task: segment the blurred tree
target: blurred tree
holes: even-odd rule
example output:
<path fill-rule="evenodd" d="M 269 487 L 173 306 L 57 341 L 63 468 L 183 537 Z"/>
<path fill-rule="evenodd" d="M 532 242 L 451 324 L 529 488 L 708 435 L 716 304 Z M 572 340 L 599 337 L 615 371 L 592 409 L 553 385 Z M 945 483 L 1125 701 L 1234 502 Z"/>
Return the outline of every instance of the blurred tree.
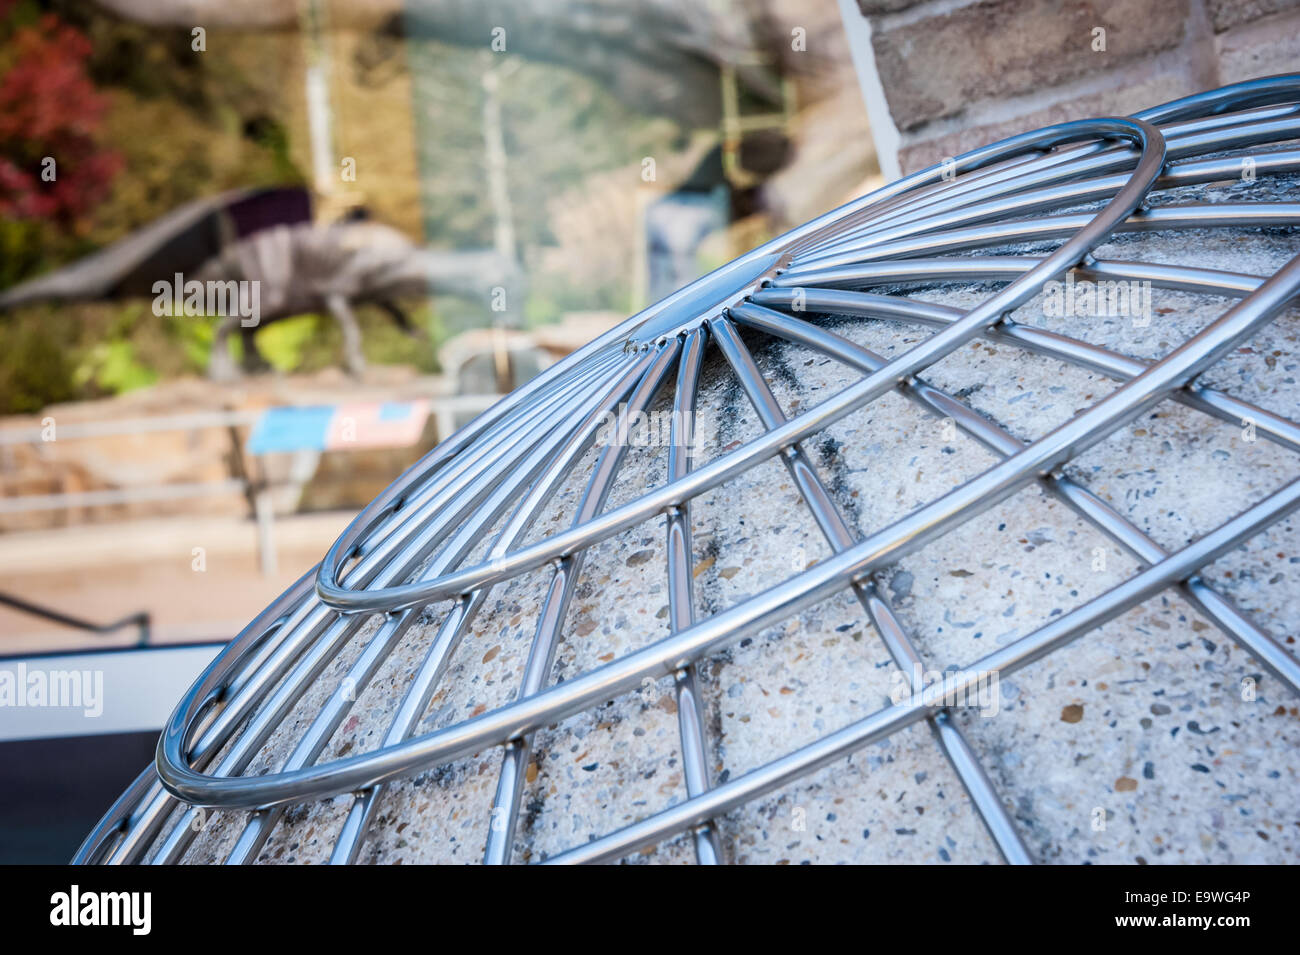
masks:
<path fill-rule="evenodd" d="M 78 259 L 198 197 L 239 187 L 301 183 L 302 178 L 291 157 L 291 91 L 296 90 L 295 35 L 210 33 L 206 52 L 194 51 L 189 29 L 156 29 L 121 20 L 79 0 L 0 0 L 0 289 Z M 148 313 L 123 322 L 119 305 L 86 305 L 73 308 L 25 308 L 0 317 L 0 413 L 37 410 L 48 403 L 121 391 L 153 379 L 203 370 L 211 340 L 209 322 L 165 323 Z M 46 155 L 54 159 L 54 181 L 40 178 Z"/>
<path fill-rule="evenodd" d="M 74 369 L 67 350 L 48 324 L 53 309 L 31 310 L 0 327 L 0 353 L 5 357 L 0 363 L 0 411 L 7 413 L 36 413 L 50 403 L 70 400 L 76 396 L 76 388 L 73 382 Z"/>
<path fill-rule="evenodd" d="M 551 322 L 571 310 L 623 309 L 632 301 L 632 275 L 630 269 L 580 277 L 539 267 L 539 257 L 556 246 L 554 203 L 571 190 L 581 191 L 597 174 L 623 171 L 621 193 L 631 195 L 642 183 L 639 173 L 644 156 L 657 156 L 662 160 L 685 145 L 684 130 L 677 122 L 660 115 L 632 110 L 592 77 L 554 63 L 489 57 L 488 64 L 500 72 L 498 88 L 506 158 L 505 178 L 519 251 L 529 268 L 529 296 L 516 318 L 528 324 Z M 491 247 L 497 222 L 486 188 L 486 150 L 483 121 L 483 54 L 419 35 L 408 41 L 407 59 L 410 70 L 424 233 L 429 244 L 457 247 Z M 457 302 L 438 301 L 446 330 L 455 332 L 484 324 L 483 309 L 467 309 Z"/>
<path fill-rule="evenodd" d="M 108 192 L 110 183 L 123 164 L 120 155 L 95 141 L 107 105 L 86 72 L 92 47 L 84 34 L 48 13 L 27 24 L 15 15 L 15 3 L 0 0 L 0 13 L 4 13 L 5 51 L 0 57 L 0 215 L 19 219 L 52 221 L 65 228 L 74 228 Z"/>
<path fill-rule="evenodd" d="M 89 250 L 87 235 L 90 212 L 103 200 L 123 162 L 119 153 L 100 144 L 98 135 L 107 103 L 87 73 L 90 45 L 84 33 L 28 2 L 0 1 L 0 288 L 47 266 L 50 251 L 56 248 L 55 260 L 65 260 Z"/>

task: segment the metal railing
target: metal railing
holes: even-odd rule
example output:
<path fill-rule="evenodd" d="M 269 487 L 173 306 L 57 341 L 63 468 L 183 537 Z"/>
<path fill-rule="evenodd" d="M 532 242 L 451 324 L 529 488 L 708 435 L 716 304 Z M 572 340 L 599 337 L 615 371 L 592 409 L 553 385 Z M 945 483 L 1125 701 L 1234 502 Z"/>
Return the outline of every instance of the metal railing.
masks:
<path fill-rule="evenodd" d="M 97 624 L 57 610 L 39 605 L 5 593 L 0 593 L 0 604 L 31 615 L 57 623 L 67 627 L 98 635 L 107 635 L 129 627 L 138 628 L 138 646 L 144 646 L 149 643 L 151 632 L 151 615 L 146 611 L 140 611 L 106 624 Z"/>

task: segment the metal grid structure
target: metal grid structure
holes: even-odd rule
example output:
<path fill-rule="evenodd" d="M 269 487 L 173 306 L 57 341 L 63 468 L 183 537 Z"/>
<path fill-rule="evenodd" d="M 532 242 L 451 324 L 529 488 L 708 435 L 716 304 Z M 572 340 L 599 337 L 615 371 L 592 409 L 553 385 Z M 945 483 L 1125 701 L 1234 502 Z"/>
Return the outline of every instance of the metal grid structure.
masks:
<path fill-rule="evenodd" d="M 782 236 L 633 317 L 502 401 L 413 467 L 358 516 L 321 563 L 254 620 L 199 679 L 164 730 L 156 761 L 115 804 L 78 853 L 76 862 L 176 862 L 183 858 L 207 809 L 248 811 L 229 863 L 253 862 L 286 808 L 328 796 L 352 794 L 331 861 L 354 862 L 389 783 L 499 745 L 503 753 L 485 862 L 510 862 L 532 737 L 537 730 L 666 676 L 674 677 L 687 798 L 640 821 L 545 860 L 552 863 L 609 861 L 689 831 L 701 864 L 723 859 L 714 819 L 912 724 L 927 721 L 1006 861 L 1032 861 L 996 791 L 945 704 L 964 684 L 912 685 L 912 695 L 741 775 L 711 784 L 696 663 L 842 590 L 854 593 L 897 664 L 910 673 L 918 650 L 870 575 L 1036 481 L 1145 565 L 1129 580 L 962 668 L 962 681 L 1020 670 L 1158 593 L 1173 587 L 1292 690 L 1300 692 L 1300 662 L 1202 579 L 1201 569 L 1300 507 L 1300 481 L 1291 483 L 1180 550 L 1168 553 L 1101 499 L 1063 474 L 1063 465 L 1165 399 L 1225 421 L 1253 420 L 1261 438 L 1300 453 L 1300 425 L 1198 382 L 1197 377 L 1281 313 L 1300 292 L 1300 255 L 1270 277 L 1174 265 L 1095 259 L 1092 251 L 1117 232 L 1299 225 L 1300 203 L 1147 204 L 1152 193 L 1185 185 L 1300 172 L 1300 150 L 1276 147 L 1300 136 L 1300 74 L 1244 82 L 1122 118 L 1065 123 L 1005 140 L 912 175 Z M 892 388 L 963 430 L 1001 458 L 992 468 L 895 522 L 859 537 L 844 519 L 801 443 Z M 696 620 L 692 589 L 690 501 L 709 489 L 774 458 L 783 463 L 834 555 L 719 613 Z M 589 547 L 631 527 L 663 519 L 670 635 L 558 685 L 548 685 L 563 622 Z M 1083 279 L 1149 281 L 1157 287 L 1239 299 L 1232 308 L 1158 361 L 1143 360 L 1011 320 L 1011 313 L 1070 270 Z M 1122 382 L 1117 390 L 1037 440 L 1026 442 L 919 377 L 928 367 L 981 335 L 1075 364 Z M 515 701 L 425 735 L 413 735 L 466 628 L 498 584 L 550 565 L 549 585 Z M 667 483 L 609 511 L 604 508 L 627 447 L 614 443 L 599 453 L 571 528 L 524 544 L 526 530 L 589 448 L 604 414 L 621 403 L 643 410 L 666 388 L 675 410 Z M 434 640 L 407 687 L 378 749 L 321 763 L 317 760 L 364 687 L 421 611 L 436 601 L 451 601 Z M 695 408 L 703 356 L 717 347 L 765 427 L 764 433 L 694 469 L 681 428 Z M 782 410 L 737 330 L 738 325 L 802 345 L 863 372 L 855 384 L 792 417 Z M 281 766 L 266 775 L 241 775 L 307 688 L 367 619 L 380 624 Z M 816 323 L 820 315 L 903 321 L 935 329 L 933 334 L 888 360 Z M 997 291 L 969 312 L 868 288 L 990 282 Z M 500 525 L 485 559 L 466 563 L 477 541 Z M 1050 249 L 1042 255 L 988 253 L 1028 242 Z"/>

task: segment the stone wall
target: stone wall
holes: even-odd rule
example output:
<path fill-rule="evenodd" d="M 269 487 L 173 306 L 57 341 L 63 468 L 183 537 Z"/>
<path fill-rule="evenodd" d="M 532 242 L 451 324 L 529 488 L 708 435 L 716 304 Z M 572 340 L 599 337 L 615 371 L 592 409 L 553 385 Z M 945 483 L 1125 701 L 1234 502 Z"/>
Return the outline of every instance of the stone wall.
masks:
<path fill-rule="evenodd" d="M 1300 64 L 1300 0 L 918 0 L 843 0 L 842 5 L 867 99 L 883 171 L 889 179 L 1026 129 L 1071 119 L 1127 114 L 1180 96 L 1248 78 L 1292 71 Z"/>

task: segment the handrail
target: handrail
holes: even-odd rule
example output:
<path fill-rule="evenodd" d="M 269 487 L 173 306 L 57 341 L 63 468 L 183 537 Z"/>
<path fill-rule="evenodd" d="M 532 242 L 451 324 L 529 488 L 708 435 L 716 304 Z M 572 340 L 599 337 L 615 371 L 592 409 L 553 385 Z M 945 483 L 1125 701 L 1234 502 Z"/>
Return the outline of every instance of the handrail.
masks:
<path fill-rule="evenodd" d="M 139 627 L 138 646 L 148 646 L 151 630 L 151 614 L 147 611 L 140 611 L 113 622 L 105 624 L 97 624 L 51 609 L 37 605 L 16 597 L 0 592 L 0 603 L 26 613 L 54 621 L 73 628 L 101 635 L 105 635 L 129 626 Z"/>

